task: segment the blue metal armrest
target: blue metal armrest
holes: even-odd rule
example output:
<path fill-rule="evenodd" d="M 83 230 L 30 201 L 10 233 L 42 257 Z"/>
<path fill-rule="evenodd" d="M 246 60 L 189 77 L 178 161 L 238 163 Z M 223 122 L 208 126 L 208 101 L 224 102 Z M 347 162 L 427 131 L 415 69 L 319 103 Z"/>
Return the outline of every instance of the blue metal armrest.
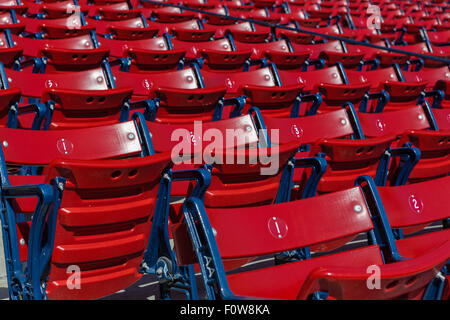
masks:
<path fill-rule="evenodd" d="M 5 257 L 7 264 L 7 274 L 10 299 L 14 300 L 19 299 L 46 299 L 45 287 L 44 283 L 47 279 L 48 266 L 53 251 L 57 213 L 59 209 L 65 184 L 65 179 L 58 177 L 52 182 L 52 185 L 46 184 L 17 186 L 5 185 L 2 186 L 2 196 L 3 200 L 1 217 L 3 228 L 3 237 L 5 252 Z M 16 227 L 16 214 L 8 200 L 21 197 L 37 197 L 38 201 L 32 217 L 31 226 L 28 241 L 28 247 L 27 268 L 23 270 L 19 253 L 18 238 Z M 44 238 L 44 231 L 46 234 Z"/>
<path fill-rule="evenodd" d="M 231 114 L 230 113 L 230 118 L 241 116 L 246 102 L 246 96 L 242 95 L 244 96 L 240 96 L 231 98 L 224 99 L 223 104 L 226 105 L 234 105 L 234 108 Z"/>
<path fill-rule="evenodd" d="M 322 96 L 319 92 L 315 94 L 300 95 L 299 98 L 298 96 L 299 100 L 297 105 L 294 101 L 294 104 L 291 110 L 291 116 L 289 117 L 299 117 L 300 107 L 301 103 L 306 102 L 312 102 L 312 104 L 306 115 L 306 116 L 315 115 L 322 102 Z"/>
<path fill-rule="evenodd" d="M 255 59 L 251 59 L 249 58 L 245 63 L 243 68 L 243 72 L 245 72 L 249 71 L 250 67 L 253 66 L 257 65 L 259 68 L 263 68 L 268 66 L 269 64 L 269 62 L 267 58 Z"/>

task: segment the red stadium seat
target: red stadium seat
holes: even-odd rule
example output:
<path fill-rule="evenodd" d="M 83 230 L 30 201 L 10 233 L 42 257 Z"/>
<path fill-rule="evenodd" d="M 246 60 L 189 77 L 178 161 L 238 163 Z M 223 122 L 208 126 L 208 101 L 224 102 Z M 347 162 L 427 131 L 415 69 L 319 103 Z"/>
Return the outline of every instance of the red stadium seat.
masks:
<path fill-rule="evenodd" d="M 448 176 L 450 172 L 450 130 L 440 131 L 435 132 L 431 131 L 416 130 L 412 130 L 405 133 L 398 143 L 403 144 L 408 142 L 421 150 L 421 159 L 414 169 L 412 171 L 409 177 L 409 182 L 416 182 L 439 177 Z"/>

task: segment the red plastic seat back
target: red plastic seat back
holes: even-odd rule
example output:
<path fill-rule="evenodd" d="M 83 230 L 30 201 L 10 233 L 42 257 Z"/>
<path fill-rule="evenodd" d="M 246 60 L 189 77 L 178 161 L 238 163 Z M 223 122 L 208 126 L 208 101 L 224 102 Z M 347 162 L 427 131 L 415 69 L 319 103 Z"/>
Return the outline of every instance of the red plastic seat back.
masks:
<path fill-rule="evenodd" d="M 25 31 L 25 24 L 24 22 L 12 23 L 12 21 L 11 16 L 9 12 L 0 12 L 0 30 L 10 29 L 11 33 L 16 35 L 20 34 Z"/>
<path fill-rule="evenodd" d="M 364 198 L 360 189 L 355 187 L 350 189 L 316 197 L 278 204 L 248 208 L 230 209 L 207 209 L 208 217 L 212 226 L 217 232 L 215 237 L 222 259 L 229 259 L 254 256 L 311 246 L 351 236 L 373 229 L 371 219 Z M 362 209 L 356 214 L 355 206 Z"/>
<path fill-rule="evenodd" d="M 354 104 L 360 103 L 363 98 L 369 90 L 370 86 L 369 84 L 335 84 L 325 83 L 318 86 L 318 91 L 323 94 L 323 98 L 327 106 L 331 106 L 338 107 L 342 106 L 346 102 L 350 102 Z"/>
<path fill-rule="evenodd" d="M 11 48 L 1 48 L 0 51 L 0 62 L 2 62 L 3 63 L 5 67 L 10 68 L 12 67 L 14 62 L 23 56 L 23 49 L 18 47 L 13 47 Z"/>
<path fill-rule="evenodd" d="M 123 20 L 132 19 L 138 17 L 142 13 L 138 10 L 134 9 L 124 9 L 120 10 L 114 9 L 110 9 L 109 7 L 107 7 L 99 8 L 99 12 L 103 19 L 106 20 Z"/>
<path fill-rule="evenodd" d="M 77 28 L 69 28 L 62 26 L 44 25 L 42 26 L 42 30 L 49 38 L 56 39 L 60 39 L 70 37 L 76 37 L 89 34 L 89 33 L 95 29 L 94 27 L 90 26 L 81 26 Z"/>
<path fill-rule="evenodd" d="M 261 110 L 263 112 L 268 109 L 278 109 L 285 108 L 291 106 L 296 97 L 301 93 L 303 89 L 303 85 L 299 85 L 276 87 L 257 86 L 251 85 L 244 85 L 242 88 L 243 93 L 245 94 L 248 99 L 248 103 L 255 106 L 258 106 Z"/>
<path fill-rule="evenodd" d="M 427 88 L 434 88 L 437 82 L 441 80 L 444 81 L 450 81 L 450 70 L 446 65 L 445 67 L 430 69 L 426 69 L 422 68 L 421 70 L 416 72 L 408 71 L 401 71 L 404 77 L 407 82 L 418 82 L 427 81 Z"/>
<path fill-rule="evenodd" d="M 47 178 L 49 182 L 54 176 L 61 176 L 67 179 L 60 209 L 58 215 L 55 236 L 55 247 L 52 254 L 51 269 L 47 289 L 48 296 L 52 299 L 91 299 L 98 298 L 111 294 L 132 284 L 140 278 L 139 271 L 144 251 L 147 246 L 156 200 L 161 172 L 170 165 L 170 152 L 143 158 L 121 160 L 91 161 L 59 160 L 52 162 Z M 67 271 L 70 266 L 77 266 L 81 272 L 81 290 L 70 290 L 67 285 Z"/>
<path fill-rule="evenodd" d="M 345 68 L 356 68 L 364 56 L 364 53 L 342 53 L 329 51 L 325 51 L 321 54 L 320 58 L 322 58 L 326 60 L 328 64 L 329 65 L 333 65 L 338 62 L 341 62 Z"/>
<path fill-rule="evenodd" d="M 450 173 L 450 130 L 429 131 L 427 130 L 411 130 L 413 131 L 408 131 L 399 139 L 399 144 L 403 145 L 404 143 L 409 142 L 415 147 L 419 148 L 421 152 L 421 157 L 409 176 L 409 182 L 412 183 L 432 179 L 439 177 L 446 176 Z"/>
<path fill-rule="evenodd" d="M 384 83 L 388 81 L 395 82 L 400 82 L 399 78 L 393 67 L 384 68 L 368 71 L 362 71 L 346 70 L 347 77 L 350 84 L 357 83 L 370 84 L 370 88 L 375 91 L 379 90 L 384 89 Z"/>
<path fill-rule="evenodd" d="M 178 40 L 182 41 L 193 42 L 198 42 L 209 41 L 214 35 L 216 31 L 214 30 L 206 29 L 202 29 L 196 30 L 185 28 L 175 27 L 171 29 L 172 32 Z"/>
<path fill-rule="evenodd" d="M 76 15 L 76 10 L 81 10 L 78 12 L 83 12 L 83 14 L 88 14 L 89 9 L 85 7 L 79 7 L 81 6 L 76 7 L 72 1 L 55 1 L 57 2 L 44 3 L 40 9 L 45 15 L 46 19 L 54 19 L 63 18 L 71 15 L 75 13 Z"/>
<path fill-rule="evenodd" d="M 424 158 L 431 157 L 439 155 L 448 155 L 450 151 L 450 131 L 448 130 L 433 131 L 421 130 L 412 130 L 405 133 L 404 137 L 400 140 L 399 144 L 405 141 L 410 141 L 414 146 L 418 147 L 421 151 L 421 157 Z"/>
<path fill-rule="evenodd" d="M 253 43 L 235 42 L 236 50 L 248 50 L 252 51 L 251 59 L 261 59 L 265 57 L 265 52 L 270 51 L 276 53 L 289 53 L 289 44 L 286 39 L 276 40 L 277 41 L 258 43 Z"/>
<path fill-rule="evenodd" d="M 390 97 L 390 102 L 398 102 L 413 101 L 417 99 L 426 86 L 426 82 L 394 82 L 388 81 L 383 84 Z"/>
<path fill-rule="evenodd" d="M 314 35 L 307 34 L 294 31 L 284 30 L 280 31 L 280 35 L 286 37 L 292 42 L 296 44 L 311 44 L 313 41 L 315 37 Z"/>
<path fill-rule="evenodd" d="M 43 49 L 50 49 L 79 50 L 94 49 L 91 36 L 87 34 L 72 38 L 54 39 L 35 39 L 23 37 L 13 36 L 13 40 L 16 44 L 24 49 L 24 54 L 28 56 L 32 56 L 36 57 L 40 56 Z"/>
<path fill-rule="evenodd" d="M 153 15 L 156 17 L 157 21 L 161 23 L 175 23 L 179 22 L 188 21 L 194 19 L 194 14 L 190 12 L 181 12 L 181 10 L 177 8 L 172 8 L 164 7 L 166 8 L 157 9 L 153 10 L 152 16 Z"/>
<path fill-rule="evenodd" d="M 208 51 L 228 52 L 232 51 L 232 47 L 230 41 L 226 38 L 222 38 L 217 40 L 200 42 L 191 43 L 184 41 L 180 41 L 176 39 L 172 39 L 172 41 L 174 48 L 186 50 L 186 58 L 190 59 L 202 57 L 201 53 L 203 50 Z"/>
<path fill-rule="evenodd" d="M 4 1 L 1 5 L 0 10 L 3 11 L 10 10 L 14 10 L 18 15 L 22 15 L 27 12 L 28 8 L 28 5 L 23 4 L 19 5 L 18 6 L 17 1 Z"/>
<path fill-rule="evenodd" d="M 205 58 L 205 63 L 210 69 L 229 70 L 237 70 L 241 71 L 244 65 L 251 55 L 251 51 L 232 51 L 234 52 L 225 51 L 211 50 L 203 49 L 200 51 L 203 58 Z"/>
<path fill-rule="evenodd" d="M 75 50 L 67 49 L 61 49 L 51 48 L 47 49 L 43 48 L 42 52 L 48 59 L 48 63 L 53 65 L 58 71 L 78 71 L 82 69 L 90 69 L 98 67 L 105 59 L 109 57 L 109 50 L 104 48 L 90 49 Z"/>
<path fill-rule="evenodd" d="M 40 19 L 21 17 L 18 18 L 18 22 L 23 22 L 26 27 L 26 31 L 31 33 L 40 32 L 44 32 L 47 37 L 53 39 L 59 39 L 71 37 L 75 37 L 88 34 L 95 29 L 95 25 L 83 25 L 79 15 L 73 14 L 73 15 L 66 17 L 55 19 Z"/>
<path fill-rule="evenodd" d="M 321 53 L 325 51 L 329 52 L 342 53 L 344 52 L 343 47 L 340 41 L 336 40 L 330 40 L 324 43 L 310 44 L 299 44 L 293 43 L 291 44 L 295 52 L 298 52 L 307 51 L 311 52 L 311 59 L 318 59 Z"/>
<path fill-rule="evenodd" d="M 153 38 L 154 36 L 158 34 L 158 30 L 153 27 L 145 27 L 139 28 L 127 27 L 111 26 L 109 29 L 115 39 L 124 40 L 133 40 L 146 39 Z"/>
<path fill-rule="evenodd" d="M 392 52 L 383 51 L 379 51 L 376 55 L 376 57 L 379 61 L 380 63 L 380 67 L 383 68 L 389 67 L 395 63 L 403 67 L 410 58 L 408 55 Z"/>
<path fill-rule="evenodd" d="M 146 39 L 154 37 L 158 33 L 158 29 L 152 26 L 145 27 L 141 16 L 138 17 L 124 20 L 114 21 L 107 21 L 90 19 L 86 19 L 88 25 L 95 27 L 98 34 L 103 34 L 112 33 L 115 39 L 124 40 L 131 40 Z"/>
<path fill-rule="evenodd" d="M 123 57 L 128 55 L 128 50 L 135 50 L 139 51 L 144 50 L 149 50 L 150 52 L 159 51 L 168 51 L 169 49 L 165 39 L 163 37 L 159 37 L 147 39 L 133 40 L 128 40 L 110 39 L 102 37 L 98 37 L 99 39 L 100 47 L 104 47 L 110 50 L 110 55 L 114 57 Z"/>
<path fill-rule="evenodd" d="M 290 20 L 293 22 L 297 22 L 298 23 L 300 27 L 311 28 L 317 28 L 319 25 L 321 21 L 321 19 L 320 18 L 316 18 L 304 19 L 295 18 Z"/>
<path fill-rule="evenodd" d="M 218 26 L 235 24 L 235 20 L 229 19 L 224 16 L 218 16 L 210 14 L 205 13 L 204 16 L 208 23 L 208 24 L 212 25 L 216 25 Z M 227 14 L 226 13 L 225 9 L 221 7 L 217 7 L 214 9 L 207 10 L 208 12 L 215 13 L 223 15 Z"/>
<path fill-rule="evenodd" d="M 46 72 L 52 72 L 56 70 L 61 71 L 79 71 L 83 69 L 93 69 L 98 67 L 103 60 L 109 56 L 109 50 L 106 46 L 101 48 L 95 48 L 90 35 L 86 34 L 71 38 L 65 37 L 61 39 L 34 39 L 23 37 L 13 37 L 14 43 L 23 48 L 23 55 L 31 57 L 39 57 L 43 56 L 47 57 L 47 67 Z"/>
<path fill-rule="evenodd" d="M 309 57 L 311 53 L 307 52 L 280 52 L 270 50 L 266 51 L 266 55 L 270 60 L 272 62 L 280 69 L 296 69 L 301 67 Z"/>
<path fill-rule="evenodd" d="M 163 23 L 150 21 L 149 23 L 149 27 L 154 28 L 159 30 L 159 34 L 161 35 L 165 33 L 173 34 L 173 30 L 176 29 L 191 30 L 193 31 L 204 30 L 206 29 L 200 29 L 200 27 L 199 23 L 197 19 L 191 19 L 193 20 L 181 21 L 183 22 L 169 23 Z"/>
<path fill-rule="evenodd" d="M 240 42 L 249 43 L 262 43 L 266 41 L 269 38 L 270 34 L 269 32 L 263 30 L 259 31 L 255 31 L 235 30 L 231 30 L 230 32 L 235 40 Z"/>
<path fill-rule="evenodd" d="M 334 84 L 339 85 L 344 84 L 344 80 L 336 66 L 332 66 L 327 68 L 305 72 L 294 70 L 278 70 L 279 75 L 281 79 L 282 85 L 303 84 L 304 86 L 304 91 L 308 92 L 310 91 L 317 92 L 319 86 L 326 84 Z"/>

